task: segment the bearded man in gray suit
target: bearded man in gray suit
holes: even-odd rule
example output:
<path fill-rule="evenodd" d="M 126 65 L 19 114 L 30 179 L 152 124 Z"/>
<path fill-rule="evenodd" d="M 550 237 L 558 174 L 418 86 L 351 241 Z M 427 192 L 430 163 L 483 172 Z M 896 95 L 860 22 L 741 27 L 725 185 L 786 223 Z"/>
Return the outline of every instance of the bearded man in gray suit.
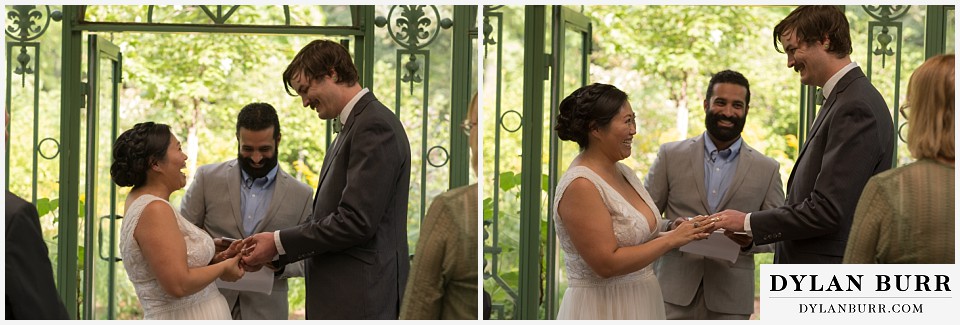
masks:
<path fill-rule="evenodd" d="M 181 216 L 209 232 L 220 250 L 230 245 L 221 238 L 241 239 L 259 232 L 288 228 L 306 222 L 312 210 L 311 188 L 282 170 L 278 164 L 278 148 L 281 138 L 280 125 L 276 111 L 271 105 L 264 103 L 251 103 L 242 108 L 237 118 L 236 133 L 238 144 L 238 157 L 225 162 L 201 166 L 181 202 Z M 257 292 L 220 289 L 230 306 L 233 319 L 253 320 L 288 319 L 287 277 L 303 277 L 302 264 L 294 263 L 275 271 L 271 294 Z"/>
<path fill-rule="evenodd" d="M 777 242 L 774 263 L 826 264 L 838 264 L 842 262 L 857 202 L 869 178 L 893 166 L 894 129 L 890 112 L 884 99 L 849 55 L 852 51 L 848 22 L 842 9 L 835 6 L 800 6 L 774 27 L 773 35 L 787 55 L 787 66 L 800 73 L 800 83 L 822 87 L 825 99 L 794 166 L 788 181 L 786 205 L 773 209 L 744 214 L 752 209 L 729 209 L 716 214 L 718 227 L 736 231 L 745 231 L 753 235 L 754 244 L 763 244 Z"/>
<path fill-rule="evenodd" d="M 657 158 L 647 176 L 645 186 L 658 208 L 671 222 L 668 227 L 695 216 L 712 214 L 723 209 L 764 210 L 782 205 L 784 198 L 778 163 L 747 145 L 741 137 L 749 108 L 750 93 L 748 80 L 740 73 L 726 69 L 711 77 L 704 101 L 706 132 L 697 137 L 661 145 Z M 661 257 L 654 267 L 663 292 L 667 319 L 724 319 L 747 320 L 754 311 L 754 253 L 771 251 L 770 246 L 753 246 L 748 236 L 725 232 L 730 239 L 742 246 L 736 263 L 684 252 L 674 249 Z"/>
<path fill-rule="evenodd" d="M 307 224 L 274 232 L 256 234 L 247 240 L 254 250 L 242 260 L 249 265 L 268 263 L 282 265 L 305 259 L 306 297 L 306 319 L 397 319 L 410 267 L 406 227 L 411 162 L 410 147 L 404 128 L 396 114 L 381 103 L 370 90 L 360 86 L 357 71 L 346 48 L 333 41 L 316 40 L 308 44 L 296 55 L 283 74 L 284 85 L 301 97 L 303 105 L 316 111 L 320 119 L 331 120 L 342 128 L 326 153 L 321 170 L 311 218 Z"/>

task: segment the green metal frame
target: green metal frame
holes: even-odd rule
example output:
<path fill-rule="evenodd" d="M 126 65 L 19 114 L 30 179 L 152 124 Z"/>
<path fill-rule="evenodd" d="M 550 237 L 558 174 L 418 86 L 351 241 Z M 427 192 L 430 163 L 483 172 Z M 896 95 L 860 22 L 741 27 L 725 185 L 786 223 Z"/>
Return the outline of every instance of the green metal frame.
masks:
<path fill-rule="evenodd" d="M 98 184 L 97 170 L 99 166 L 98 161 L 98 153 L 108 148 L 99 148 L 98 130 L 101 110 L 100 95 L 101 86 L 110 86 L 112 96 L 110 104 L 111 144 L 117 135 L 118 92 L 121 74 L 121 56 L 119 47 L 93 34 L 88 36 L 88 84 L 91 91 L 87 97 L 87 129 L 86 171 L 87 179 L 85 191 L 86 195 L 85 213 L 86 219 L 85 225 L 84 248 L 84 280 L 84 302 L 94 302 L 94 277 L 99 248 L 103 244 L 94 233 L 102 233 L 100 222 L 92 222 L 97 216 L 97 186 L 110 186 L 109 211 L 110 255 L 107 259 L 108 262 L 115 262 L 116 204 L 116 186 L 112 184 Z M 101 57 L 111 61 L 111 85 L 101 85 L 99 79 L 100 73 Z M 108 269 L 108 292 L 114 292 L 116 272 L 114 263 L 110 263 Z M 115 319 L 114 295 L 108 294 L 107 319 Z M 94 319 L 94 303 L 85 303 L 83 310 L 84 319 Z"/>
<path fill-rule="evenodd" d="M 554 222 L 552 215 L 557 183 L 560 177 L 561 147 L 560 141 L 553 127 L 559 112 L 559 106 L 561 99 L 574 90 L 564 88 L 565 59 L 567 44 L 566 34 L 567 30 L 572 30 L 580 34 L 582 49 L 580 56 L 580 82 L 579 87 L 585 86 L 589 80 L 589 56 L 592 46 L 592 24 L 587 17 L 564 6 L 553 6 L 552 37 L 550 108 L 549 147 L 549 167 L 547 187 L 548 196 L 547 205 L 547 218 L 546 237 L 547 243 L 545 267 L 546 271 L 545 292 L 544 303 L 546 319 L 555 319 L 559 307 L 558 268 L 563 267 L 557 263 L 557 240 Z"/>
<path fill-rule="evenodd" d="M 523 107 L 524 124 L 530 127 L 522 127 L 522 152 L 529 153 L 522 156 L 520 200 L 521 200 L 520 214 L 521 218 L 520 229 L 520 264 L 518 314 L 518 319 L 538 319 L 540 292 L 540 222 L 541 178 L 542 170 L 540 153 L 542 149 L 543 119 L 544 80 L 547 75 L 547 56 L 544 52 L 545 44 L 545 6 L 526 6 L 525 11 L 524 77 L 523 88 L 524 92 Z"/>
<path fill-rule="evenodd" d="M 501 100 L 502 74 L 497 73 L 497 89 L 493 107 L 497 118 L 494 136 L 497 145 L 494 153 L 492 206 L 493 215 L 486 225 L 492 228 L 492 233 L 485 230 L 485 241 L 492 234 L 492 244 L 484 247 L 484 255 L 489 254 L 492 272 L 483 274 L 486 279 L 491 278 L 513 298 L 516 307 L 512 316 L 518 319 L 539 319 L 542 311 L 547 319 L 555 317 L 557 305 L 557 280 L 556 239 L 550 214 L 556 181 L 559 144 L 551 126 L 557 114 L 556 107 L 565 91 L 563 87 L 565 32 L 570 29 L 581 34 L 584 48 L 580 58 L 580 85 L 588 81 L 588 56 L 591 43 L 592 24 L 584 15 L 562 6 L 525 6 L 524 11 L 523 101 L 522 114 L 512 110 L 502 111 Z M 509 283 L 497 274 L 503 250 L 499 245 L 500 201 L 499 187 L 501 180 L 499 143 L 502 129 L 510 132 L 521 131 L 522 139 L 521 147 L 520 208 L 519 274 L 516 293 Z M 496 11 L 500 7 L 484 6 L 484 44 L 496 46 L 496 63 L 493 68 L 499 70 L 502 64 L 502 39 L 498 40 L 503 30 L 503 13 Z M 513 130 L 505 126 L 502 121 L 510 112 L 522 117 L 522 124 Z M 543 175 L 547 176 L 547 210 L 543 209 Z M 498 318 L 503 318 L 503 302 L 493 302 Z M 541 234 L 541 221 L 545 216 L 547 221 L 545 233 Z M 541 239 L 545 239 L 548 247 L 542 252 Z M 549 146 L 544 148 L 544 135 L 548 135 Z M 542 159 L 545 155 L 549 162 L 545 167 Z M 549 100 L 549 108 L 544 108 L 545 99 Z M 546 52 L 548 38 L 551 54 Z M 496 28 L 490 21 L 496 20 Z"/>
<path fill-rule="evenodd" d="M 955 15 L 955 5 L 946 6 L 930 5 L 926 7 L 926 19 L 927 19 L 925 31 L 925 59 L 944 53 L 954 49 L 947 49 L 945 45 L 947 41 L 945 31 L 953 26 L 947 24 L 948 17 Z"/>
<path fill-rule="evenodd" d="M 198 33 L 252 33 L 270 35 L 312 35 L 343 36 L 342 43 L 352 49 L 361 84 L 373 90 L 375 31 L 377 27 L 376 7 L 369 5 L 349 5 L 352 24 L 348 26 L 295 26 L 290 24 L 289 6 L 284 6 L 284 23 L 274 25 L 245 25 L 231 24 L 227 21 L 236 13 L 239 6 L 200 6 L 211 22 L 195 24 L 163 23 L 153 21 L 153 6 L 148 6 L 148 22 L 93 22 L 84 20 L 87 6 L 64 5 L 62 11 L 62 61 L 60 117 L 60 142 L 59 209 L 57 279 L 61 299 L 68 306 L 78 306 L 78 292 L 82 292 L 85 303 L 83 310 L 67 308 L 71 318 L 91 318 L 93 311 L 92 285 L 89 281 L 82 285 L 78 283 L 79 215 L 86 215 L 85 247 L 91 248 L 84 253 L 84 263 L 92 263 L 97 256 L 92 243 L 96 238 L 92 228 L 96 228 L 95 199 L 89 198 L 85 207 L 80 204 L 81 186 L 89 193 L 98 185 L 95 180 L 84 181 L 80 166 L 85 160 L 87 164 L 86 174 L 88 178 L 96 174 L 90 170 L 96 166 L 97 143 L 92 139 L 83 147 L 81 118 L 85 104 L 90 119 L 97 122 L 101 117 L 95 112 L 98 98 L 96 81 L 82 82 L 82 64 L 84 35 L 103 32 Z M 453 28 L 451 107 L 450 116 L 454 122 L 464 119 L 476 82 L 474 58 L 477 34 L 477 6 L 453 6 L 454 20 L 436 18 L 444 29 Z M 459 123 L 451 123 L 449 145 L 451 149 L 449 160 L 449 187 L 465 186 L 470 180 L 470 154 L 466 136 L 459 129 Z M 116 191 L 111 185 L 110 236 L 112 241 L 116 235 Z M 13 63 L 10 53 L 14 47 L 35 46 L 39 53 L 39 42 L 28 43 L 9 41 L 7 45 L 8 71 Z M 95 57 L 102 47 L 94 45 L 89 48 L 91 65 L 97 64 Z M 87 123 L 87 136 L 96 139 L 97 123 Z M 429 57 L 429 50 L 419 49 L 408 53 Z M 94 269 L 87 267 L 84 271 L 84 278 L 92 280 Z M 112 294 L 109 300 L 108 318 L 114 318 Z M 436 11 L 436 6 L 392 6 L 425 9 Z M 117 124 L 115 120 L 111 124 L 111 138 L 117 137 Z M 110 242 L 110 258 L 116 255 L 115 244 Z M 427 103 L 428 85 L 423 83 L 424 102 Z M 37 125 L 34 129 L 34 147 L 39 148 L 37 143 Z M 36 201 L 36 176 L 34 175 L 33 200 Z M 40 149 L 35 149 L 34 154 L 34 174 L 36 174 L 36 156 Z M 33 61 L 33 71 L 40 69 L 39 61 Z M 34 100 L 35 116 L 39 105 L 36 94 Z M 115 58 L 119 64 L 123 56 L 117 51 Z M 421 206 L 425 209 L 425 194 L 421 194 Z M 117 274 L 111 269 L 108 276 L 113 280 Z M 11 93 L 8 72 L 7 95 Z M 120 80 L 120 72 L 116 71 L 115 80 Z M 424 72 L 429 79 L 429 64 Z M 81 148 L 88 149 L 85 158 Z M 7 106 L 9 111 L 10 99 L 8 95 Z M 101 43 L 92 39 L 91 44 Z M 61 20 L 59 14 L 53 20 Z M 429 24 L 430 18 L 422 18 Z M 328 124 L 327 133 L 332 132 Z M 116 97 L 112 104 L 116 107 Z M 9 175 L 9 167 L 4 171 Z"/>
<path fill-rule="evenodd" d="M 548 226 L 545 234 L 540 233 L 540 222 L 544 206 L 551 212 L 557 178 L 561 172 L 559 142 L 551 128 L 545 129 L 548 125 L 543 105 L 545 79 L 550 81 L 550 110 L 555 110 L 560 98 L 569 90 L 563 89 L 560 78 L 564 70 L 563 50 L 566 45 L 564 28 L 586 25 L 586 34 L 591 33 L 590 24 L 578 23 L 569 17 L 577 12 L 561 7 L 528 6 L 524 7 L 523 114 L 501 107 L 502 38 L 504 13 L 497 11 L 500 6 L 484 6 L 484 43 L 487 53 L 496 55 L 496 64 L 487 64 L 486 69 L 497 69 L 495 97 L 484 100 L 495 113 L 493 165 L 485 168 L 493 170 L 492 215 L 484 224 L 484 279 L 493 279 L 496 286 L 505 290 L 515 301 L 515 315 L 503 315 L 504 301 L 493 301 L 494 318 L 536 319 L 541 318 L 552 319 L 556 314 L 558 291 L 555 267 L 557 268 L 555 235 L 551 218 L 547 218 Z M 501 131 L 514 132 L 503 125 L 504 117 L 512 113 L 522 116 L 521 170 L 519 250 L 519 273 L 517 286 L 502 278 L 498 273 L 504 251 L 498 240 L 503 237 L 500 227 L 501 175 Z M 946 24 L 947 18 L 952 16 L 953 6 L 927 6 L 928 14 L 926 42 L 927 57 L 944 52 L 945 35 L 942 31 L 952 27 Z M 817 87 L 801 85 L 798 90 L 800 101 L 798 116 L 800 123 L 798 138 L 801 148 L 822 104 Z M 896 20 L 878 19 L 869 23 L 872 35 L 868 46 L 873 50 L 873 39 L 884 26 L 900 28 Z M 543 165 L 545 153 L 549 155 L 546 160 L 548 201 L 544 205 L 541 189 L 541 177 L 545 170 Z M 873 59 L 884 60 L 871 52 L 865 68 L 869 78 L 873 69 Z M 893 54 L 899 54 L 901 37 L 898 32 L 889 44 L 895 46 Z M 545 40 L 551 36 L 553 54 L 544 53 Z M 543 138 L 548 131 L 549 151 L 543 151 Z M 900 69 L 900 57 L 893 57 L 894 69 Z M 900 97 L 899 86 L 893 86 L 894 98 Z M 592 46 L 589 37 L 583 46 L 588 49 Z M 543 235 L 547 236 L 545 247 L 540 247 Z M 552 25 L 548 32 L 545 27 L 549 20 Z M 544 314 L 539 314 L 542 301 Z M 928 31 L 939 30 L 939 35 Z M 896 79 L 903 77 L 897 72 Z M 555 111 L 547 116 L 556 116 Z M 589 76 L 581 78 L 586 82 Z"/>

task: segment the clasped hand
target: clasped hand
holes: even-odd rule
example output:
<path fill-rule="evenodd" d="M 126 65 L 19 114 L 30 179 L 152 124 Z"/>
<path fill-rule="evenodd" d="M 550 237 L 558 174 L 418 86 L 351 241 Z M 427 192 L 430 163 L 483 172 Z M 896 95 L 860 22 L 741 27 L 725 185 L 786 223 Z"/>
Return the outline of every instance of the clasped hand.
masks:
<path fill-rule="evenodd" d="M 256 247 L 256 242 L 245 239 L 243 240 L 238 240 L 220 237 L 222 238 L 215 238 L 214 242 L 217 254 L 213 260 L 220 261 L 231 259 L 236 259 L 236 263 L 246 272 L 258 272 L 264 265 L 275 271 L 275 269 L 270 263 L 254 264 L 247 263 L 247 258 L 252 254 Z"/>

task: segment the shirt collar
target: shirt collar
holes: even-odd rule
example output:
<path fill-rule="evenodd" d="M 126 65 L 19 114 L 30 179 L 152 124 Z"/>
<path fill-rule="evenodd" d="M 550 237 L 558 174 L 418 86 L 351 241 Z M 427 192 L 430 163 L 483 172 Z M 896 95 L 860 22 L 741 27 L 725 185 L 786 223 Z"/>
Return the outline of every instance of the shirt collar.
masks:
<path fill-rule="evenodd" d="M 345 125 L 349 116 L 357 102 L 359 101 L 362 96 L 369 92 L 368 88 L 363 88 L 349 101 L 341 112 L 339 116 L 341 124 Z"/>
<path fill-rule="evenodd" d="M 279 164 L 269 171 L 267 174 L 264 178 L 265 178 L 265 182 L 263 184 L 264 187 L 272 183 L 275 179 L 279 168 Z M 248 175 L 241 167 L 242 184 L 246 184 L 249 181 L 256 181 L 255 179 L 251 179 L 250 175 Z"/>
<path fill-rule="evenodd" d="M 711 153 L 717 150 L 717 148 L 715 144 L 707 133 L 706 130 L 703 134 L 704 140 L 706 157 L 709 159 Z M 727 159 L 728 160 L 732 159 L 738 155 L 742 145 L 742 135 L 728 148 L 731 152 Z"/>
<path fill-rule="evenodd" d="M 859 66 L 856 62 L 852 62 L 842 68 L 831 77 L 825 84 L 823 88 L 823 95 L 825 99 L 831 95 L 834 88 L 841 78 L 851 70 Z"/>

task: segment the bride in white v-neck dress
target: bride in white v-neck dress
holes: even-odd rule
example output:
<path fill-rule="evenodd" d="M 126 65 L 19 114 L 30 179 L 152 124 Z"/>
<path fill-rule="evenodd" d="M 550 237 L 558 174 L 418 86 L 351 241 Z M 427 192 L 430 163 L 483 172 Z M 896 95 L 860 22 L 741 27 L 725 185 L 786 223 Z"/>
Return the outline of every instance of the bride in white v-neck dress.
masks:
<path fill-rule="evenodd" d="M 659 223 L 665 223 L 652 200 L 633 170 L 617 161 L 630 157 L 633 136 L 636 131 L 632 109 L 623 92 L 610 85 L 594 84 L 576 90 L 561 102 L 556 130 L 561 139 L 576 141 L 582 150 L 558 182 L 553 213 L 557 235 L 564 254 L 568 283 L 557 317 L 561 319 L 665 319 L 664 307 L 661 290 L 651 266 L 652 262 L 668 251 L 694 240 L 706 238 L 714 228 L 712 221 L 701 215 L 679 225 L 675 230 L 659 234 Z"/>
<path fill-rule="evenodd" d="M 113 181 L 119 186 L 132 186 L 125 205 L 124 221 L 121 227 L 120 248 L 125 270 L 135 289 L 146 319 L 231 319 L 230 308 L 213 281 L 219 278 L 228 281 L 235 281 L 243 276 L 244 270 L 240 264 L 242 241 L 237 241 L 223 252 L 216 254 L 213 241 L 206 232 L 184 219 L 168 201 L 171 193 L 182 188 L 186 182 L 186 177 L 180 170 L 184 168 L 187 157 L 181 150 L 180 143 L 166 125 L 147 122 L 138 124 L 118 137 L 113 148 L 114 161 L 110 170 Z"/>

